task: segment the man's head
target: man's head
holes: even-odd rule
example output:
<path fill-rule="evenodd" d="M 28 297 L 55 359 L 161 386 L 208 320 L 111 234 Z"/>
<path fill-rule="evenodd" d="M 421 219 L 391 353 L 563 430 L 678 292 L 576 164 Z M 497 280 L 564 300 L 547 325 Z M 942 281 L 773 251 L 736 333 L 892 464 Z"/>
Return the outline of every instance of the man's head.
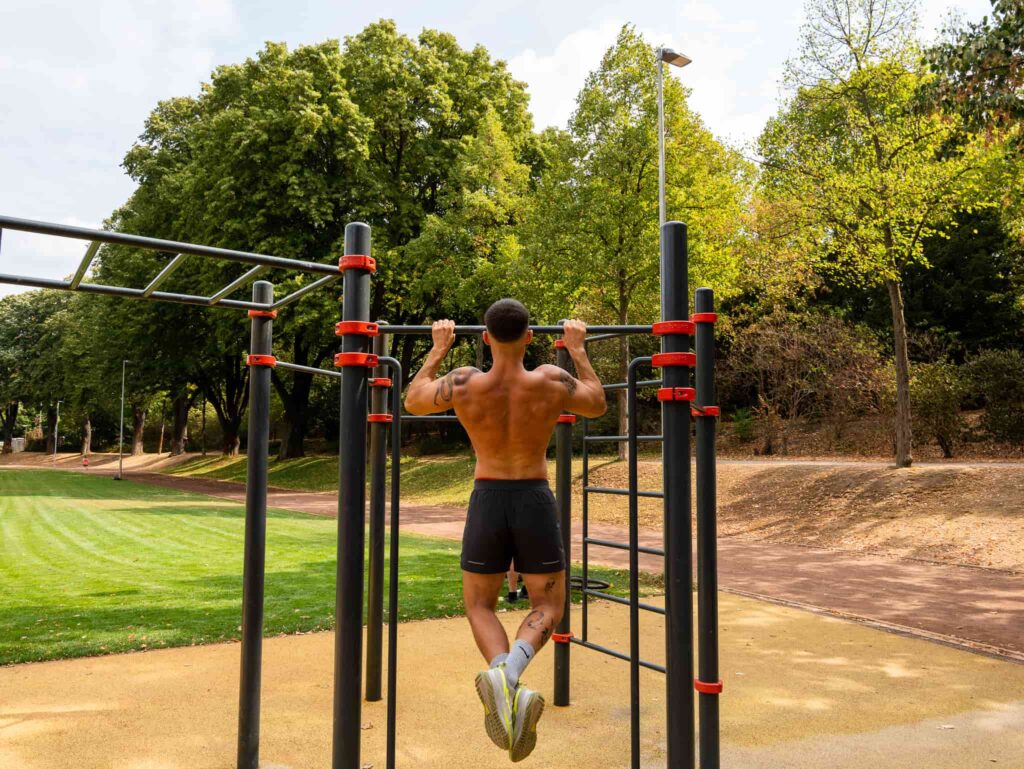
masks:
<path fill-rule="evenodd" d="M 529 329 L 529 315 L 527 310 L 521 302 L 510 298 L 505 298 L 497 301 L 489 307 L 485 314 L 484 319 L 486 327 L 485 340 L 488 344 L 514 344 L 519 343 L 524 345 L 532 339 L 532 333 Z"/>

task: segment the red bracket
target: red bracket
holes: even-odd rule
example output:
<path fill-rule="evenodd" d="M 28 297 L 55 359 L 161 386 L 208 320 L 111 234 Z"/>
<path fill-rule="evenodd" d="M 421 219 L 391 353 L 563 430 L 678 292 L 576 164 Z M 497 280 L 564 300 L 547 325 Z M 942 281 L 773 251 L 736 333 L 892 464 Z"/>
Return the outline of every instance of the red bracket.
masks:
<path fill-rule="evenodd" d="M 554 341 L 554 349 L 564 349 L 566 346 L 565 340 L 560 338 Z"/>
<path fill-rule="evenodd" d="M 577 419 L 576 415 L 572 414 L 560 414 L 557 419 L 557 424 L 574 424 Z"/>
<path fill-rule="evenodd" d="M 376 260 L 368 255 L 345 255 L 340 258 L 339 263 L 339 271 L 343 272 L 348 269 L 362 269 L 372 273 L 376 272 Z"/>
<path fill-rule="evenodd" d="M 666 352 L 652 355 L 652 367 L 658 367 L 681 366 L 695 367 L 696 363 L 696 354 L 687 352 Z"/>
<path fill-rule="evenodd" d="M 566 633 L 552 633 L 551 640 L 556 643 L 568 644 L 573 637 L 574 639 L 574 634 L 570 632 Z"/>
<path fill-rule="evenodd" d="M 695 389 L 687 387 L 665 387 L 658 389 L 657 396 L 659 401 L 693 401 L 695 398 Z"/>
<path fill-rule="evenodd" d="M 718 313 L 695 313 L 691 315 L 691 321 L 694 323 L 709 323 L 713 324 L 717 321 Z"/>
<path fill-rule="evenodd" d="M 385 387 L 390 388 L 392 385 L 392 380 L 389 378 L 378 377 L 370 380 L 369 384 L 373 387 Z"/>
<path fill-rule="evenodd" d="M 720 416 L 720 406 L 691 406 L 691 416 L 696 417 L 716 417 Z"/>
<path fill-rule="evenodd" d="M 376 354 L 353 352 L 343 352 L 335 355 L 334 364 L 336 367 L 357 366 L 372 368 L 378 366 L 378 357 Z"/>
<path fill-rule="evenodd" d="M 665 321 L 654 323 L 652 327 L 652 335 L 656 336 L 660 336 L 672 334 L 679 334 L 691 336 L 695 334 L 695 325 L 693 322 L 684 320 L 678 320 L 674 321 Z"/>
<path fill-rule="evenodd" d="M 264 310 L 250 309 L 248 312 L 248 317 L 253 318 L 264 318 L 275 319 L 278 314 L 276 310 Z"/>
<path fill-rule="evenodd" d="M 704 694 L 721 694 L 723 690 L 723 682 L 720 680 L 716 683 L 703 682 L 698 679 L 694 679 L 694 687 L 697 692 Z"/>
<path fill-rule="evenodd" d="M 379 332 L 379 328 L 377 323 L 361 321 L 343 321 L 336 323 L 335 330 L 336 336 L 352 335 L 373 336 L 377 336 Z"/>
<path fill-rule="evenodd" d="M 389 413 L 383 413 L 379 414 L 369 414 L 367 418 L 369 423 L 389 423 L 393 422 L 393 415 Z"/>
<path fill-rule="evenodd" d="M 247 356 L 246 364 L 250 366 L 264 366 L 272 368 L 276 366 L 276 357 L 272 355 L 251 354 Z"/>

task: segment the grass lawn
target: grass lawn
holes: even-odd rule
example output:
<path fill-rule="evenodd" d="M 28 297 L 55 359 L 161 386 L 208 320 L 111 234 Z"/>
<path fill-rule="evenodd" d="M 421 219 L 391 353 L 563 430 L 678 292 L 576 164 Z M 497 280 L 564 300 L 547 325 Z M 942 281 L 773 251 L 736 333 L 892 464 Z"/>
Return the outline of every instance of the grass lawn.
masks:
<path fill-rule="evenodd" d="M 92 475 L 57 471 L 0 469 L 0 664 L 101 654 L 129 650 L 205 643 L 239 638 L 244 508 L 238 503 Z M 266 635 L 327 629 L 333 626 L 336 523 L 331 519 L 272 509 L 267 516 Z M 458 542 L 406 534 L 402 536 L 400 619 L 407 620 L 462 614 Z M 591 568 L 592 576 L 612 582 L 620 596 L 628 584 L 625 571 Z M 661 580 L 644 577 L 644 593 L 658 592 Z"/>

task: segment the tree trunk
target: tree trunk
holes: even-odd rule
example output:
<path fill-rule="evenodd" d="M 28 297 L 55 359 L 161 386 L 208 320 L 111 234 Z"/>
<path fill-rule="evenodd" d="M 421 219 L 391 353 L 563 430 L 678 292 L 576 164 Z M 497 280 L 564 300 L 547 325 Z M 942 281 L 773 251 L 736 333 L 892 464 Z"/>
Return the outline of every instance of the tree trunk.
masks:
<path fill-rule="evenodd" d="M 133 430 L 131 456 L 139 456 L 144 454 L 143 435 L 145 425 L 146 411 L 142 406 L 132 406 L 133 418 Z"/>
<path fill-rule="evenodd" d="M 240 451 L 240 442 L 239 431 L 236 423 L 223 429 L 222 453 L 226 456 L 237 456 Z"/>
<path fill-rule="evenodd" d="M 83 416 L 81 454 L 85 457 L 88 457 L 91 453 L 91 446 L 92 428 L 90 415 L 87 413 Z"/>
<path fill-rule="evenodd" d="M 162 409 L 161 414 L 160 428 L 158 440 L 157 453 L 158 456 L 163 453 L 163 447 L 166 422 L 164 413 Z"/>
<path fill-rule="evenodd" d="M 896 413 L 895 417 L 896 463 L 898 467 L 909 467 L 912 463 L 912 437 L 909 374 L 909 358 L 903 298 L 900 283 L 887 279 L 886 284 L 890 300 L 893 328 L 896 380 Z"/>
<path fill-rule="evenodd" d="M 19 401 L 12 401 L 5 405 L 4 411 L 0 416 L 3 428 L 3 448 L 1 453 L 6 454 L 13 453 L 13 433 L 17 417 L 19 406 Z"/>
<path fill-rule="evenodd" d="M 56 449 L 56 437 L 57 417 L 55 409 L 48 407 L 46 416 L 47 418 L 47 436 L 46 449 L 48 454 L 54 454 Z"/>
<path fill-rule="evenodd" d="M 172 434 L 170 448 L 170 456 L 178 456 L 185 453 L 188 435 L 188 417 L 191 406 L 191 398 L 186 394 L 179 394 L 172 402 Z"/>

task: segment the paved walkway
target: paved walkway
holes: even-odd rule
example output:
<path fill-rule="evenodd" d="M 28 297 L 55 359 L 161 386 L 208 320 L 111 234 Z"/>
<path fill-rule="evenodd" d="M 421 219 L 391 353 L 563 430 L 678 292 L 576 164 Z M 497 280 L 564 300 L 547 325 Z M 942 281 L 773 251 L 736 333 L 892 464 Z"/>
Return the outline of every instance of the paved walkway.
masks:
<path fill-rule="evenodd" d="M 719 541 L 719 583 L 722 590 L 866 622 L 881 627 L 1024 662 L 1024 574 L 920 561 L 890 559 L 872 555 L 793 545 L 757 542 L 738 538 L 726 538 Z M 460 540 L 464 514 L 454 507 L 403 506 L 402 530 Z M 245 486 L 231 482 L 137 472 L 125 477 L 144 483 L 242 501 Z M 267 497 L 270 507 L 334 516 L 337 505 L 335 494 L 271 489 Z M 590 563 L 623 568 L 628 565 L 628 552 L 590 546 Z M 590 537 L 626 542 L 626 528 L 608 524 L 590 524 Z M 640 544 L 655 547 L 663 545 L 660 530 L 640 530 Z M 661 571 L 661 558 L 641 555 L 640 568 L 652 572 Z M 581 532 L 578 520 L 573 530 L 573 559 L 581 558 Z"/>

